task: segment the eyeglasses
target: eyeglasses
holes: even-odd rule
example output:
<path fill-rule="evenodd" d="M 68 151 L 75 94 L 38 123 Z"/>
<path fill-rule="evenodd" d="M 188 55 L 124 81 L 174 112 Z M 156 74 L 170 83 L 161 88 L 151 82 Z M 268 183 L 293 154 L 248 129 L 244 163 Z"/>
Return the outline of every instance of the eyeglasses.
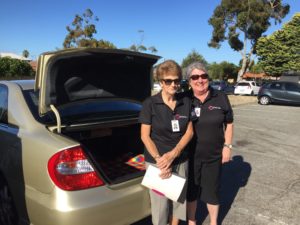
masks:
<path fill-rule="evenodd" d="M 196 75 L 192 75 L 191 74 L 190 79 L 194 80 L 198 80 L 201 76 L 201 79 L 208 79 L 209 75 L 207 74 L 200 74 L 202 75 L 194 74 Z"/>
<path fill-rule="evenodd" d="M 173 79 L 175 80 L 171 79 L 161 79 L 161 82 L 162 80 L 165 84 L 165 85 L 169 86 L 170 85 L 174 82 L 175 85 L 179 85 L 181 80 L 179 79 Z"/>

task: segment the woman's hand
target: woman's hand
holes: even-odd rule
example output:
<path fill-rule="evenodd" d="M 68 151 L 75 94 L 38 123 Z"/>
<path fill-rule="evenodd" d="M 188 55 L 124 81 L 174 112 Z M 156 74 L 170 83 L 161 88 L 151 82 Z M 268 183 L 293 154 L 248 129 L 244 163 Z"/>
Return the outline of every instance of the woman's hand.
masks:
<path fill-rule="evenodd" d="M 172 169 L 170 168 L 166 169 L 161 170 L 161 172 L 159 176 L 161 177 L 159 178 L 165 179 L 169 178 L 171 175 Z"/>
<path fill-rule="evenodd" d="M 225 163 L 229 162 L 231 157 L 231 149 L 227 147 L 224 147 L 222 153 L 222 164 Z"/>
<path fill-rule="evenodd" d="M 164 170 L 169 169 L 176 156 L 175 152 L 174 151 L 170 151 L 166 153 L 160 157 L 156 159 L 157 165 L 159 169 Z"/>

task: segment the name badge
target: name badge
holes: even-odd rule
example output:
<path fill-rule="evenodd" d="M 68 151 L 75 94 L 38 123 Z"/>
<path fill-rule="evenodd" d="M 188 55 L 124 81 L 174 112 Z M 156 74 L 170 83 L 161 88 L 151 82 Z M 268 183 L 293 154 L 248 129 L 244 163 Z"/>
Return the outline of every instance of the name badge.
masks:
<path fill-rule="evenodd" d="M 201 108 L 199 107 L 195 107 L 197 108 L 194 108 L 195 113 L 197 117 L 200 117 L 201 112 Z"/>
<path fill-rule="evenodd" d="M 175 132 L 179 132 L 180 131 L 179 122 L 178 120 L 172 120 L 171 123 L 172 127 L 172 131 Z"/>

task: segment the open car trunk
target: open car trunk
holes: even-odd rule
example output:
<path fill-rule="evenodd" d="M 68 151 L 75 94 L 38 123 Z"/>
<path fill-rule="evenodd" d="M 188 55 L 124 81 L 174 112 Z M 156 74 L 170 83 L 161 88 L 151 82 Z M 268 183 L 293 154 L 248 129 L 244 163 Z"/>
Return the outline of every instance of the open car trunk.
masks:
<path fill-rule="evenodd" d="M 130 123 L 130 124 L 111 127 L 93 129 L 81 131 L 73 131 L 69 132 L 63 131 L 64 135 L 71 137 L 81 143 L 95 168 L 108 184 L 115 184 L 129 180 L 143 175 L 145 170 L 143 151 L 144 147 L 140 139 L 140 125 L 137 123 Z"/>
<path fill-rule="evenodd" d="M 51 129 L 77 140 L 85 149 L 93 165 L 108 184 L 116 184 L 144 174 L 144 168 L 142 155 L 143 145 L 140 139 L 140 127 L 137 121 L 138 114 L 143 100 L 151 95 L 151 73 L 153 66 L 160 57 L 152 55 L 116 49 L 84 48 L 78 49 L 67 49 L 55 52 L 44 53 L 39 58 L 35 87 L 35 91 L 39 93 L 38 100 L 38 108 L 39 116 L 47 122 Z"/>

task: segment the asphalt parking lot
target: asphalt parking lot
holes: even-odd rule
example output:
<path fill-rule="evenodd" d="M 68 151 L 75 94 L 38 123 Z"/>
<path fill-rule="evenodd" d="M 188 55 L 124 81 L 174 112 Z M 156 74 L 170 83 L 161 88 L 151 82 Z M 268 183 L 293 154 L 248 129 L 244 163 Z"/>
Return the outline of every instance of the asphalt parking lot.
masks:
<path fill-rule="evenodd" d="M 250 103 L 234 106 L 235 124 L 232 161 L 225 165 L 223 169 L 221 196 L 221 206 L 219 216 L 220 224 L 225 225 L 296 225 L 300 224 L 300 138 L 300 107 L 284 106 L 274 105 L 262 106 L 249 100 Z M 198 224 L 209 225 L 208 215 L 203 204 L 200 203 L 198 213 L 197 211 Z M 146 225 L 151 224 L 149 217 L 137 225 Z"/>
<path fill-rule="evenodd" d="M 300 223 L 300 134 L 300 107 L 282 106 L 276 105 L 262 106 L 255 103 L 234 107 L 235 121 L 234 143 L 233 156 L 232 161 L 228 164 L 224 166 L 224 173 L 222 179 L 222 207 L 220 213 L 220 220 L 223 225 L 233 225 L 237 224 L 248 225 L 295 225 Z M 207 218 L 203 224 L 208 224 Z"/>

